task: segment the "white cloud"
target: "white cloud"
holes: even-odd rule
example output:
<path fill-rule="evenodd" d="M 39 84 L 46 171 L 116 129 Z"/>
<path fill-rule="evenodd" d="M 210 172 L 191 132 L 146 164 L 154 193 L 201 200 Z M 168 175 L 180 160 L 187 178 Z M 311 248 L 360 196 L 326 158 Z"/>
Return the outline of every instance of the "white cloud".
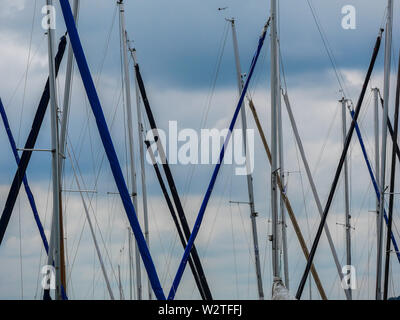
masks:
<path fill-rule="evenodd" d="M 1 16 L 5 17 L 9 17 L 15 15 L 16 13 L 25 9 L 26 1 L 27 0 L 3 0 L 2 7 Z"/>

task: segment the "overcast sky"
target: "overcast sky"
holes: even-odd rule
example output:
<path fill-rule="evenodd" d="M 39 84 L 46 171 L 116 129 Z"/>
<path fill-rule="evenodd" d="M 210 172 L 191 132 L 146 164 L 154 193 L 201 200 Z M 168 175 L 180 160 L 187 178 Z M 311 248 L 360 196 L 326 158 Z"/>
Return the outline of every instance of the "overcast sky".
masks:
<path fill-rule="evenodd" d="M 127 32 L 135 48 L 150 101 L 158 125 L 167 131 L 168 121 L 176 120 L 179 129 L 228 128 L 238 97 L 231 31 L 225 19 L 235 17 L 242 71 L 247 72 L 262 29 L 269 16 L 269 0 L 141 1 L 130 0 L 125 5 Z M 286 85 L 294 113 L 321 199 L 325 203 L 341 151 L 341 89 L 310 9 L 311 3 L 331 51 L 347 98 L 357 101 L 379 29 L 385 25 L 385 1 L 362 0 L 308 1 L 280 0 L 279 5 L 279 21 L 282 74 L 282 86 Z M 228 201 L 248 201 L 245 177 L 235 176 L 233 165 L 223 165 L 196 242 L 213 296 L 219 299 L 257 299 L 257 291 L 248 205 L 231 205 Z M 18 147 L 25 143 L 48 74 L 47 39 L 41 26 L 43 0 L 0 0 L 0 92 Z M 83 189 L 96 190 L 96 194 L 85 195 L 91 214 L 114 293 L 118 297 L 117 270 L 120 264 L 125 297 L 129 297 L 127 253 L 127 220 L 118 195 L 112 194 L 116 189 L 78 71 L 75 67 L 68 144 L 75 164 L 78 168 Z M 121 94 L 121 60 L 118 9 L 114 0 L 82 0 L 78 27 L 81 39 L 124 174 L 128 175 L 124 110 Z M 43 247 L 25 194 L 22 188 L 0 250 L 0 299 L 40 299 L 40 269 L 46 262 Z M 376 249 L 375 196 L 358 142 L 354 136 L 350 149 L 350 170 L 353 262 L 357 271 L 357 288 L 354 298 L 372 298 L 374 294 Z M 109 299 L 84 214 L 82 203 L 78 193 L 64 193 L 67 259 L 69 279 L 68 294 L 71 299 Z M 147 188 L 149 197 L 150 248 L 164 291 L 168 293 L 183 251 L 152 167 L 146 163 Z M 286 111 L 283 106 L 283 129 L 285 168 L 289 173 L 287 184 L 289 197 L 309 248 L 318 227 L 319 217 L 295 143 Z M 270 231 L 270 167 L 256 130 L 254 185 L 264 290 L 266 298 L 270 298 L 272 281 Z M 190 226 L 194 223 L 213 170 L 211 165 L 178 165 L 171 166 Z M 27 174 L 48 239 L 51 217 L 51 159 L 48 153 L 34 153 Z M 268 35 L 249 89 L 257 109 L 268 140 L 270 135 L 270 46 Z M 323 235 L 314 260 L 328 298 L 342 300 L 344 296 L 327 242 Z M 16 167 L 3 124 L 0 124 L 0 209 L 3 210 Z M 341 178 L 328 220 L 341 262 L 345 265 L 343 182 Z M 306 263 L 289 219 L 287 217 L 289 254 L 290 292 L 295 293 Z M 372 93 L 368 89 L 359 120 L 370 160 L 374 160 L 373 111 Z M 400 5 L 395 1 L 390 117 L 393 113 L 394 91 L 399 49 Z M 199 295 L 188 267 L 176 299 L 199 299 Z M 356 30 L 342 29 L 342 7 L 349 4 L 356 8 Z M 369 87 L 383 88 L 383 42 Z M 400 266 L 393 254 L 390 295 L 399 295 Z M 36 146 L 44 149 L 50 146 L 49 112 L 43 124 Z M 64 188 L 76 190 L 70 156 L 66 160 Z M 54 1 L 57 13 L 56 35 L 58 40 L 66 31 L 58 1 Z M 66 60 L 65 54 L 58 79 L 59 102 L 63 100 Z M 136 170 L 140 171 L 136 130 L 136 111 L 134 111 Z M 138 176 L 140 222 L 143 222 L 142 187 Z M 215 87 L 213 83 L 221 47 L 223 52 Z M 248 127 L 256 129 L 251 113 L 247 111 Z M 320 299 L 313 281 L 310 293 L 313 299 Z M 143 291 L 147 294 L 147 280 L 142 266 Z M 132 84 L 132 103 L 136 109 L 134 88 Z M 309 299 L 308 285 L 302 298 Z"/>

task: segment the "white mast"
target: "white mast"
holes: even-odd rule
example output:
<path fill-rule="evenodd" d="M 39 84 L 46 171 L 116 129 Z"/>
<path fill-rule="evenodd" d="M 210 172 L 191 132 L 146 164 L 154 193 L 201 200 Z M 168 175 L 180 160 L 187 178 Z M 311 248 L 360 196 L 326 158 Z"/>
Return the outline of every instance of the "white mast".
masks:
<path fill-rule="evenodd" d="M 130 162 L 132 193 L 133 203 L 137 214 L 138 213 L 137 196 L 137 191 L 136 176 L 134 158 L 133 132 L 132 125 L 133 122 L 132 117 L 131 103 L 130 84 L 128 61 L 128 56 L 127 41 L 125 24 L 124 11 L 124 5 L 123 0 L 119 0 L 118 2 L 120 9 L 120 15 L 122 47 L 123 52 L 124 72 L 125 84 L 126 106 L 127 119 L 128 135 L 129 146 Z M 136 267 L 136 275 L 137 297 L 138 300 L 142 300 L 141 268 L 140 263 L 140 254 L 136 243 L 135 253 Z"/>
<path fill-rule="evenodd" d="M 61 125 L 60 138 L 60 150 L 62 155 L 65 155 L 66 141 L 66 135 L 69 115 L 70 99 L 72 87 L 72 81 L 74 65 L 74 61 L 73 50 L 72 45 L 69 45 L 68 51 L 67 64 L 65 86 L 63 104 L 63 109 Z M 73 7 L 73 13 L 76 24 L 78 20 L 80 0 L 74 0 Z M 63 157 L 60 162 L 60 171 L 62 174 L 64 162 L 64 158 Z M 62 176 L 60 180 L 62 181 Z"/>
<path fill-rule="evenodd" d="M 345 207 L 345 218 L 346 240 L 346 264 L 350 266 L 351 265 L 351 227 L 350 218 L 351 218 L 350 214 L 349 193 L 348 165 L 347 156 L 346 156 L 344 164 L 344 185 Z M 346 108 L 348 100 L 343 97 L 340 101 L 342 108 L 342 136 L 343 144 L 345 144 L 346 134 L 347 136 L 346 119 Z M 350 299 L 352 299 L 352 293 L 351 288 L 347 289 L 348 293 Z"/>
<path fill-rule="evenodd" d="M 140 157 L 141 173 L 142 197 L 143 202 L 144 224 L 144 234 L 146 242 L 148 247 L 150 247 L 148 216 L 147 193 L 146 182 L 145 167 L 144 156 L 145 158 L 144 148 L 143 144 L 144 144 L 145 137 L 144 126 L 142 120 L 141 105 L 140 94 L 136 76 L 135 74 L 136 105 L 137 109 L 138 132 Z M 148 280 L 148 294 L 149 300 L 152 300 L 152 289 L 149 278 Z M 137 63 L 136 56 L 136 50 L 129 48 L 133 60 L 135 65 Z"/>
<path fill-rule="evenodd" d="M 130 227 L 127 228 L 128 232 L 128 252 L 129 260 L 128 258 L 129 266 L 129 299 L 132 300 L 133 298 L 133 274 L 132 255 L 132 236 Z"/>
<path fill-rule="evenodd" d="M 65 157 L 67 130 L 69 115 L 70 99 L 72 87 L 73 68 L 74 64 L 73 57 L 73 49 L 70 43 L 68 50 L 67 64 L 65 86 L 64 90 L 63 107 L 61 120 L 60 143 L 60 152 L 61 156 L 59 159 L 60 163 L 59 166 L 59 170 L 60 178 L 59 176 L 60 186 L 60 203 L 62 203 L 62 195 L 61 191 L 63 186 L 63 172 L 65 160 Z M 75 22 L 77 23 L 79 11 L 80 0 L 74 0 L 73 7 L 73 14 Z M 68 283 L 66 276 L 65 277 L 65 282 Z M 66 269 L 66 265 L 64 271 L 67 275 Z M 60 209 L 62 215 L 62 206 Z"/>
<path fill-rule="evenodd" d="M 279 94 L 279 98 L 277 102 L 278 131 L 278 147 L 279 163 L 279 167 L 280 179 L 283 187 L 283 191 L 286 196 L 285 170 L 284 164 L 283 145 L 282 120 L 281 104 L 280 91 L 280 73 L 278 68 L 278 73 L 277 75 L 279 87 L 278 86 Z M 288 258 L 287 246 L 286 217 L 284 199 L 279 192 L 280 202 L 280 215 L 281 220 L 280 222 L 281 228 L 282 244 L 283 258 L 284 272 L 285 282 L 285 286 L 289 291 L 289 281 Z M 279 52 L 279 39 L 277 39 L 278 47 L 278 54 Z M 278 61 L 278 67 L 279 65 L 279 59 Z"/>
<path fill-rule="evenodd" d="M 256 274 L 257 280 L 259 299 L 262 300 L 264 299 L 264 295 L 262 283 L 261 267 L 260 265 L 259 250 L 257 230 L 257 225 L 256 221 L 257 213 L 255 210 L 254 200 L 253 185 L 253 180 L 252 175 L 248 169 L 248 164 L 247 157 L 248 153 L 247 146 L 247 129 L 246 112 L 242 103 L 241 109 L 242 129 L 243 139 L 243 143 L 246 160 L 248 194 L 250 210 L 250 215 L 251 219 L 253 240 L 255 259 Z M 232 30 L 233 44 L 236 66 L 238 87 L 239 95 L 240 95 L 243 89 L 243 84 L 242 77 L 239 54 L 237 38 L 235 26 L 235 22 L 234 18 L 230 19 L 226 19 L 231 23 Z"/>
<path fill-rule="evenodd" d="M 379 217 L 378 240 L 377 260 L 376 283 L 376 300 L 382 300 L 382 259 L 383 231 L 384 199 L 385 184 L 386 162 L 386 153 L 387 131 L 387 125 L 389 102 L 390 75 L 391 65 L 392 35 L 393 4 L 393 0 L 388 0 L 387 19 L 386 27 L 385 48 L 384 82 L 384 93 L 383 98 L 384 102 L 384 106 L 382 122 L 382 143 L 381 156 L 380 179 L 380 200 Z"/>
<path fill-rule="evenodd" d="M 277 111 L 280 98 L 279 72 L 278 52 L 277 29 L 277 0 L 271 0 L 271 152 L 272 156 L 271 171 L 271 191 L 272 225 L 272 257 L 273 275 L 274 281 L 281 279 L 280 272 L 279 250 L 278 243 L 278 209 L 277 204 L 278 200 L 277 177 L 278 169 L 277 130 Z"/>
<path fill-rule="evenodd" d="M 373 90 L 372 88 L 374 95 L 374 127 L 375 149 L 375 172 L 376 180 L 379 184 L 380 178 L 380 170 L 379 147 L 379 90 L 378 88 L 374 88 Z M 378 235 L 379 223 L 379 200 L 377 196 L 376 199 L 376 227 L 377 233 Z M 378 251 L 379 242 L 378 237 L 377 240 L 377 249 Z"/>
<path fill-rule="evenodd" d="M 55 300 L 62 300 L 61 285 L 62 287 L 61 278 L 61 268 L 60 245 L 60 200 L 59 163 L 59 151 L 58 128 L 58 120 L 57 113 L 58 109 L 57 104 L 57 92 L 55 76 L 54 51 L 54 29 L 51 28 L 51 22 L 47 29 L 48 41 L 48 51 L 49 73 L 50 102 L 51 116 L 51 126 L 52 172 L 53 200 L 53 207 L 52 228 L 49 255 L 49 265 L 51 265 L 54 256 L 54 264 L 56 276 L 56 283 Z M 50 8 L 53 4 L 52 0 L 47 0 L 46 4 Z M 50 14 L 50 19 L 54 18 Z"/>

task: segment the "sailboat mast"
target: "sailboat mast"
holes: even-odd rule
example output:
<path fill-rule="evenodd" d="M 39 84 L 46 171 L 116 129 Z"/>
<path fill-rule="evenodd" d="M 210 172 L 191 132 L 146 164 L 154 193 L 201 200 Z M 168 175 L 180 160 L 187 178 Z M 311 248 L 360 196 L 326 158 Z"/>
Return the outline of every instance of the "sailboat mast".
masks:
<path fill-rule="evenodd" d="M 150 246 L 149 231 L 148 215 L 147 192 L 146 182 L 145 167 L 144 156 L 145 158 L 144 147 L 144 143 L 145 137 L 144 126 L 142 120 L 140 93 L 136 76 L 135 74 L 135 81 L 136 103 L 137 111 L 138 131 L 139 147 L 140 157 L 141 175 L 142 197 L 143 203 L 144 225 L 144 234 L 146 242 L 148 247 Z M 148 296 L 149 300 L 152 300 L 152 290 L 150 280 L 148 280 Z M 136 63 L 136 50 L 129 48 L 134 63 Z"/>
<path fill-rule="evenodd" d="M 400 93 L 400 62 L 398 66 L 396 94 L 395 103 L 394 123 L 393 124 L 394 128 L 392 149 L 391 168 L 390 185 L 389 208 L 389 215 L 387 224 L 388 230 L 387 230 L 385 262 L 384 284 L 383 297 L 384 300 L 387 300 L 388 296 L 389 274 L 390 265 L 391 245 L 391 239 L 393 219 L 393 213 L 394 199 L 395 187 L 396 165 L 396 150 L 397 144 L 399 115 Z"/>
<path fill-rule="evenodd" d="M 60 178 L 59 169 L 59 150 L 57 109 L 57 91 L 55 77 L 54 52 L 54 28 L 53 30 L 50 25 L 47 31 L 48 41 L 48 51 L 49 73 L 50 102 L 51 116 L 51 138 L 52 160 L 52 177 L 53 199 L 52 235 L 53 240 L 50 245 L 50 249 L 53 253 L 55 270 L 56 286 L 55 297 L 57 301 L 62 299 L 62 292 L 61 288 L 62 284 L 61 271 L 61 254 L 60 223 L 61 219 L 60 214 L 60 187 L 59 176 Z M 53 5 L 53 0 L 47 0 L 46 4 L 49 7 Z"/>
<path fill-rule="evenodd" d="M 288 262 L 287 233 L 286 214 L 285 210 L 284 197 L 280 193 L 280 220 L 282 244 L 283 261 L 285 282 L 285 286 L 289 291 L 289 277 Z M 279 163 L 279 167 L 280 179 L 283 186 L 283 191 L 286 196 L 285 170 L 284 163 L 283 144 L 282 121 L 281 103 L 281 99 L 279 97 L 277 104 L 278 128 L 278 147 Z M 278 73 L 278 83 L 280 83 L 280 76 Z M 278 43 L 279 46 L 279 40 Z"/>
<path fill-rule="evenodd" d="M 276 119 L 275 123 L 277 123 L 277 145 L 279 161 L 277 169 L 279 173 L 280 180 L 282 184 L 284 193 L 286 196 L 285 172 L 283 143 L 282 120 L 281 104 L 280 67 L 280 61 L 279 59 L 280 55 L 278 29 L 278 19 L 277 8 L 275 4 L 275 30 L 274 34 L 276 46 L 274 50 L 276 57 L 276 73 L 274 77 L 276 78 L 276 107 Z M 280 222 L 278 217 L 277 222 L 281 227 L 280 229 L 281 233 L 280 238 L 277 239 L 278 243 L 278 250 L 283 253 L 283 266 L 285 283 L 285 287 L 289 290 L 289 279 L 288 258 L 286 214 L 285 210 L 284 197 L 276 189 L 276 192 L 279 196 Z M 277 226 L 277 238 L 278 236 L 279 230 Z M 279 240 L 282 241 L 280 246 Z M 276 2 L 277 5 L 280 2 Z M 272 56 L 271 59 L 275 59 Z M 278 172 L 274 173 L 278 175 Z"/>
<path fill-rule="evenodd" d="M 277 181 L 278 167 L 277 136 L 277 115 L 278 101 L 280 97 L 279 80 L 278 76 L 279 72 L 278 53 L 277 28 L 277 0 L 271 0 L 271 34 L 270 38 L 271 42 L 271 152 L 272 156 L 271 171 L 271 192 L 272 226 L 272 263 L 274 280 L 280 279 L 279 251 L 278 242 L 278 198 Z"/>
<path fill-rule="evenodd" d="M 284 201 L 288 214 L 293 226 L 293 228 L 298 239 L 303 252 L 306 259 L 307 260 L 309 256 L 309 252 L 305 241 L 299 225 L 293 211 L 290 201 L 287 196 L 284 192 L 282 183 L 279 176 L 277 182 L 281 196 L 284 198 Z M 249 107 L 253 114 L 254 119 L 262 141 L 268 159 L 271 165 L 271 153 L 264 133 L 255 108 L 253 101 L 249 98 Z M 311 267 L 311 273 L 315 281 L 315 283 L 320 294 L 322 299 L 326 300 L 327 298 L 323 288 L 317 272 L 313 264 Z"/>
<path fill-rule="evenodd" d="M 124 78 L 124 83 L 125 89 L 127 121 L 128 135 L 129 148 L 131 179 L 131 183 L 133 203 L 137 214 L 138 211 L 137 194 L 137 188 L 135 166 L 133 136 L 133 130 L 132 125 L 133 121 L 132 116 L 131 104 L 130 81 L 128 63 L 128 56 L 127 41 L 125 24 L 124 9 L 124 5 L 123 0 L 119 0 L 118 3 L 120 10 L 120 28 L 122 44 L 123 56 Z M 136 243 L 135 253 L 136 267 L 136 275 L 137 297 L 138 301 L 142 299 L 141 269 L 140 262 L 140 256 L 138 248 Z"/>
<path fill-rule="evenodd" d="M 67 62 L 66 76 L 65 83 L 64 95 L 63 106 L 63 110 L 61 123 L 60 140 L 60 148 L 61 154 L 65 155 L 66 143 L 66 136 L 69 114 L 70 101 L 72 86 L 72 81 L 74 65 L 74 61 L 72 45 L 69 45 L 68 51 Z M 74 0 L 73 5 L 73 12 L 75 23 L 77 23 L 79 12 L 80 0 Z M 64 158 L 61 158 L 60 165 L 60 171 L 62 174 L 64 163 Z"/>
<path fill-rule="evenodd" d="M 376 181 L 380 182 L 380 174 L 379 176 L 380 170 L 379 147 L 379 89 L 377 88 L 373 88 L 374 100 L 374 129 L 375 151 L 375 173 Z M 377 233 L 378 235 L 379 223 L 379 211 L 380 207 L 379 202 L 379 197 L 376 197 L 376 227 Z M 377 249 L 378 251 L 379 242 L 378 237 L 377 240 Z"/>
<path fill-rule="evenodd" d="M 127 228 L 128 234 L 128 254 L 129 260 L 128 258 L 129 268 L 129 299 L 132 300 L 133 298 L 133 276 L 132 249 L 132 236 L 130 227 Z"/>
<path fill-rule="evenodd" d="M 344 186 L 345 208 L 345 219 L 346 241 L 346 264 L 351 267 L 351 227 L 350 218 L 351 218 L 350 214 L 349 191 L 348 165 L 347 155 L 344 162 Z M 340 101 L 342 108 L 342 136 L 343 146 L 345 143 L 347 131 L 346 124 L 346 109 L 348 100 L 343 97 Z M 352 299 L 352 293 L 351 288 L 347 289 L 350 300 Z M 347 281 L 351 281 L 350 279 Z"/>
<path fill-rule="evenodd" d="M 245 109 L 242 104 L 241 108 L 242 130 L 244 151 L 246 159 L 246 164 L 247 172 L 246 179 L 247 177 L 248 195 L 249 201 L 252 230 L 253 242 L 255 258 L 255 264 L 259 299 L 262 300 L 264 299 L 260 261 L 256 219 L 257 213 L 255 210 L 254 200 L 253 183 L 253 179 L 251 174 L 248 169 L 248 163 L 247 158 L 248 154 L 247 145 L 247 126 L 246 113 Z M 236 67 L 239 97 L 243 89 L 243 84 L 242 77 L 239 54 L 237 37 L 234 17 L 233 19 L 228 20 L 231 24 L 232 30 L 233 44 Z"/>
<path fill-rule="evenodd" d="M 376 300 L 382 300 L 382 279 L 383 233 L 383 221 L 384 217 L 383 213 L 384 209 L 385 176 L 386 170 L 387 121 L 388 117 L 389 101 L 390 77 L 391 61 L 392 39 L 393 2 L 394 0 L 388 0 L 386 29 L 385 46 L 384 77 L 384 106 L 382 122 L 382 143 L 381 156 L 380 179 L 380 204 L 379 215 L 378 242 L 377 258 L 376 281 Z"/>
<path fill-rule="evenodd" d="M 59 175 L 60 187 L 59 191 L 60 215 L 60 230 L 61 230 L 60 234 L 61 266 L 61 270 L 62 282 L 65 291 L 67 290 L 66 267 L 65 261 L 64 246 L 63 219 L 62 218 L 63 214 L 62 197 L 63 171 L 65 160 L 65 156 L 67 129 L 69 115 L 70 97 L 71 89 L 72 85 L 73 63 L 73 50 L 71 44 L 68 50 L 67 65 L 65 85 L 63 106 L 63 110 L 61 122 L 60 141 L 59 145 L 60 147 L 60 154 L 64 156 L 59 157 Z M 78 18 L 79 6 L 80 3 L 79 0 L 74 0 L 73 7 L 73 14 L 76 22 Z"/>

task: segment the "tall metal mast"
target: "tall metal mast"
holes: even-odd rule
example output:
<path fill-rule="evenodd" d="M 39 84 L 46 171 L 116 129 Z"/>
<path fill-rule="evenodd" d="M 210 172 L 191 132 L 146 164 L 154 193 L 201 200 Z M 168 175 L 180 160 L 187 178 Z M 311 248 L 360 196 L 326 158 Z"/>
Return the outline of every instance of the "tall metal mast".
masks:
<path fill-rule="evenodd" d="M 280 100 L 279 70 L 278 53 L 277 28 L 277 0 L 271 0 L 271 79 L 271 151 L 272 155 L 271 174 L 271 191 L 272 225 L 272 258 L 273 274 L 274 280 L 281 279 L 280 273 L 280 269 L 278 235 L 278 209 L 277 205 L 278 201 L 277 179 L 278 169 L 277 130 L 278 99 Z"/>
<path fill-rule="evenodd" d="M 379 147 L 379 89 L 377 88 L 373 88 L 374 100 L 374 129 L 375 151 L 375 173 L 376 181 L 380 181 L 380 170 Z M 380 210 L 379 200 L 377 196 L 376 199 L 376 227 L 377 233 L 378 235 L 379 223 L 379 208 Z M 377 251 L 379 244 L 379 240 L 377 236 Z"/>
<path fill-rule="evenodd" d="M 259 299 L 262 300 L 264 299 L 260 261 L 259 254 L 259 250 L 256 218 L 258 214 L 255 210 L 254 200 L 253 185 L 253 180 L 251 172 L 249 170 L 247 158 L 248 153 L 247 146 L 247 128 L 246 113 L 245 109 L 242 104 L 241 108 L 242 130 L 244 151 L 246 159 L 247 176 L 248 195 L 249 201 L 252 230 L 253 241 L 255 258 L 255 264 Z M 236 66 L 239 97 L 243 89 L 243 84 L 242 77 L 239 54 L 237 37 L 236 33 L 235 22 L 234 18 L 230 19 L 226 19 L 231 23 L 232 30 L 233 44 Z"/>
<path fill-rule="evenodd" d="M 288 258 L 287 237 L 287 233 L 286 214 L 285 209 L 284 198 L 280 192 L 280 216 L 281 234 L 282 246 L 284 271 L 285 283 L 286 288 L 289 290 L 289 281 Z M 282 119 L 281 104 L 281 98 L 279 98 L 277 104 L 278 128 L 278 144 L 279 166 L 279 172 L 284 194 L 286 195 L 285 170 L 284 162 L 283 145 Z M 279 71 L 277 75 L 279 86 L 279 97 L 280 97 L 280 75 Z M 278 53 L 279 51 L 279 38 L 278 40 Z"/>
<path fill-rule="evenodd" d="M 129 268 L 129 299 L 132 300 L 133 298 L 133 272 L 132 253 L 132 232 L 130 227 L 127 228 L 128 234 L 128 254 L 129 260 L 128 258 Z"/>
<path fill-rule="evenodd" d="M 66 269 L 64 259 L 64 248 L 63 223 L 62 218 L 63 214 L 62 197 L 63 172 L 65 160 L 65 157 L 67 129 L 69 116 L 70 98 L 72 87 L 73 65 L 74 67 L 73 58 L 73 50 L 71 44 L 68 50 L 67 65 L 64 95 L 62 117 L 61 121 L 60 142 L 60 154 L 62 155 L 59 159 L 59 170 L 60 178 L 59 176 L 60 186 L 60 193 L 59 197 L 60 201 L 60 215 L 61 231 L 62 231 L 60 235 L 61 239 L 61 258 L 62 278 L 63 282 L 64 290 L 67 290 L 66 283 L 67 285 L 66 273 Z M 73 7 L 73 13 L 76 23 L 78 19 L 80 0 L 74 0 Z"/>
<path fill-rule="evenodd" d="M 290 219 L 292 223 L 295 233 L 298 239 L 306 260 L 309 258 L 309 252 L 305 241 L 289 200 L 284 192 L 282 183 L 279 176 L 277 182 L 281 196 L 284 198 L 284 202 Z M 255 122 L 261 138 L 268 159 L 270 163 L 272 159 L 270 149 L 267 142 L 253 102 L 250 98 L 249 100 L 249 107 L 253 114 Z M 327 298 L 323 288 L 317 272 L 313 264 L 311 267 L 311 272 L 318 290 L 323 300 L 327 300 Z"/>
<path fill-rule="evenodd" d="M 120 8 L 120 26 L 122 46 L 123 53 L 124 75 L 126 103 L 127 122 L 128 134 L 129 150 L 130 160 L 131 182 L 132 193 L 133 203 L 137 214 L 138 211 L 137 198 L 137 188 L 135 167 L 134 156 L 133 133 L 132 122 L 133 124 L 131 105 L 130 80 L 129 74 L 128 61 L 128 53 L 126 31 L 125 24 L 124 9 L 124 5 L 123 0 L 119 0 L 118 4 Z M 142 299 L 141 269 L 140 262 L 140 254 L 136 243 L 135 253 L 136 267 L 136 275 L 137 297 L 138 301 Z"/>
<path fill-rule="evenodd" d="M 383 297 L 384 301 L 388 299 L 389 283 L 390 258 L 391 252 L 391 241 L 393 218 L 393 211 L 395 187 L 396 165 L 396 152 L 398 132 L 400 100 L 400 62 L 398 68 L 396 89 L 395 104 L 394 121 L 393 126 L 394 126 L 392 150 L 391 166 L 390 185 L 389 208 L 389 213 L 387 225 L 386 252 L 385 263 L 384 284 Z"/>
<path fill-rule="evenodd" d="M 64 93 L 63 108 L 61 125 L 60 138 L 60 150 L 62 155 L 65 155 L 67 130 L 68 121 L 69 115 L 70 101 L 72 86 L 72 82 L 74 65 L 74 61 L 73 50 L 72 45 L 69 45 L 68 51 L 67 64 L 65 86 Z M 73 13 L 76 24 L 78 21 L 80 0 L 74 0 L 73 5 Z M 60 171 L 62 174 L 64 163 L 64 158 L 61 158 L 60 165 Z"/>
<path fill-rule="evenodd" d="M 47 31 L 48 39 L 48 50 L 49 72 L 50 101 L 51 117 L 51 126 L 52 172 L 53 200 L 53 207 L 52 228 L 50 246 L 50 251 L 52 254 L 48 256 L 54 257 L 54 262 L 56 282 L 56 287 L 55 296 L 56 300 L 61 300 L 62 296 L 61 285 L 62 287 L 61 273 L 60 222 L 60 184 L 59 179 L 60 175 L 59 170 L 59 156 L 58 123 L 57 110 L 58 112 L 57 101 L 57 91 L 55 77 L 54 52 L 54 28 L 53 30 L 50 24 Z M 46 0 L 46 3 L 49 7 L 53 5 L 53 0 Z M 54 17 L 50 17 L 51 20 Z"/>
<path fill-rule="evenodd" d="M 388 0 L 385 46 L 384 84 L 384 108 L 382 122 L 382 142 L 381 157 L 380 180 L 380 202 L 379 217 L 378 240 L 377 260 L 376 281 L 376 300 L 382 300 L 382 260 L 383 238 L 383 217 L 385 184 L 386 162 L 386 153 L 387 131 L 387 125 L 389 102 L 390 76 L 392 40 L 392 30 L 393 8 L 393 0 Z"/>
<path fill-rule="evenodd" d="M 345 218 L 346 240 L 346 263 L 349 267 L 351 264 L 351 227 L 350 218 L 351 218 L 350 214 L 349 191 L 348 163 L 347 155 L 344 162 L 344 186 L 345 208 Z M 346 122 L 346 109 L 348 100 L 343 97 L 340 101 L 342 108 L 342 134 L 343 146 L 345 143 L 347 133 Z M 352 293 L 351 288 L 347 289 L 349 298 L 352 299 Z"/>
<path fill-rule="evenodd" d="M 141 175 L 142 197 L 143 204 L 144 224 L 144 234 L 146 242 L 148 247 L 150 246 L 148 216 L 147 191 L 146 182 L 145 167 L 144 156 L 145 158 L 144 147 L 145 135 L 143 122 L 142 118 L 141 107 L 140 91 L 138 85 L 136 75 L 135 76 L 135 80 L 136 102 L 137 111 L 138 131 L 139 148 L 140 156 Z M 148 296 L 149 300 L 152 300 L 152 290 L 150 280 L 148 280 Z M 129 48 L 134 63 L 137 63 L 136 56 L 136 49 Z"/>

